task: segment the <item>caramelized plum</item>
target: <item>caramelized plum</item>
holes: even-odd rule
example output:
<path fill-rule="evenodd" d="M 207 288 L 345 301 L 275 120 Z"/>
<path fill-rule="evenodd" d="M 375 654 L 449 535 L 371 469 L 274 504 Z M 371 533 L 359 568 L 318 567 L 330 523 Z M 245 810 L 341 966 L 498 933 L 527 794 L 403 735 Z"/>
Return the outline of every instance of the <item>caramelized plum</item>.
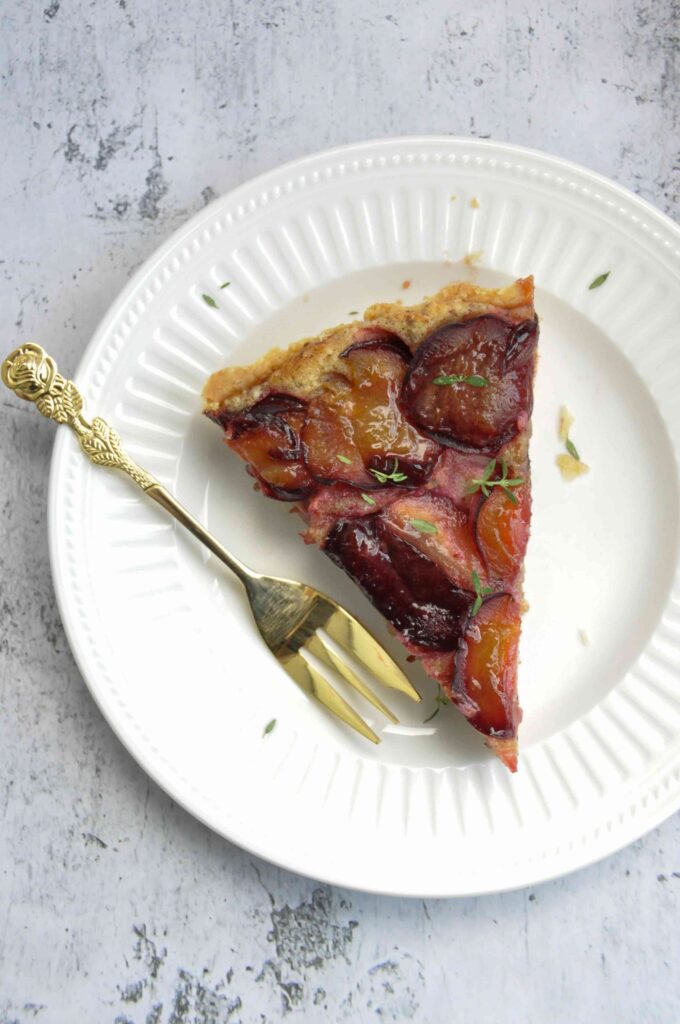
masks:
<path fill-rule="evenodd" d="M 408 363 L 412 357 L 411 351 L 403 340 L 397 335 L 383 328 L 377 327 L 362 327 L 355 333 L 353 343 L 341 353 L 341 358 L 346 358 L 359 349 L 373 349 L 377 348 L 392 349 Z"/>
<path fill-rule="evenodd" d="M 360 453 L 354 442 L 352 417 L 353 411 L 352 389 L 344 377 L 331 381 L 321 394 L 310 402 L 302 435 L 306 463 L 311 474 L 318 480 L 325 483 L 342 482 L 368 490 L 378 486 L 376 478 L 368 473 Z"/>
<path fill-rule="evenodd" d="M 280 500 L 294 501 L 305 497 L 313 491 L 315 484 L 305 465 L 300 439 L 300 432 L 304 423 L 307 404 L 292 396 L 274 393 L 269 395 L 246 411 L 231 417 L 224 423 L 227 443 L 249 464 L 249 471 L 256 477 L 265 494 Z"/>
<path fill-rule="evenodd" d="M 455 587 L 440 568 L 413 545 L 393 534 L 378 515 L 362 519 L 339 521 L 328 536 L 324 550 L 362 589 L 378 609 L 400 633 L 406 642 L 433 651 L 454 650 L 458 646 L 469 616 L 473 595 Z"/>
<path fill-rule="evenodd" d="M 513 323 L 492 314 L 442 326 L 422 342 L 409 367 L 402 389 L 401 404 L 406 416 L 419 430 L 440 443 L 460 450 L 493 453 L 510 440 L 525 426 L 531 413 L 534 355 L 538 333 L 537 323 L 532 320 Z M 453 377 L 472 377 L 486 381 L 485 386 L 474 386 L 464 381 L 438 384 L 434 381 Z"/>
<path fill-rule="evenodd" d="M 302 436 L 307 465 L 312 475 L 323 482 L 342 481 L 365 490 L 382 486 L 386 483 L 416 487 L 426 479 L 440 449 L 411 426 L 400 411 L 398 400 L 410 353 L 399 339 L 380 329 L 361 328 L 361 340 L 342 352 L 343 372 L 328 380 L 322 393 L 310 403 Z M 377 329 L 388 337 L 364 337 L 363 332 L 374 334 Z"/>
<path fill-rule="evenodd" d="M 307 507 L 308 530 L 305 536 L 305 540 L 323 545 L 328 533 L 339 520 L 347 520 L 376 514 L 398 498 L 403 492 L 388 488 L 380 490 L 374 490 L 370 493 L 362 491 L 343 483 L 336 483 L 331 485 L 323 486 L 310 498 Z"/>
<path fill-rule="evenodd" d="M 519 604 L 509 595 L 501 594 L 489 597 L 469 623 L 457 656 L 451 691 L 452 698 L 460 710 L 476 729 L 485 734 L 511 770 L 516 769 L 516 758 L 513 764 L 513 744 L 502 741 L 514 740 L 521 716 L 516 694 L 517 655 L 521 626 Z"/>
<path fill-rule="evenodd" d="M 505 586 L 510 586 L 520 570 L 526 550 L 529 533 L 530 509 L 530 486 L 526 483 L 513 491 L 517 504 L 499 489 L 494 489 L 489 496 L 481 501 L 476 520 L 476 540 L 489 574 L 492 579 Z"/>
<path fill-rule="evenodd" d="M 486 570 L 480 558 L 475 541 L 473 526 L 466 511 L 455 506 L 451 500 L 443 495 L 428 492 L 405 495 L 390 505 L 383 515 L 383 519 L 391 532 L 417 549 L 439 567 L 458 588 L 473 591 L 472 572 L 477 572 L 482 583 L 486 583 Z"/>

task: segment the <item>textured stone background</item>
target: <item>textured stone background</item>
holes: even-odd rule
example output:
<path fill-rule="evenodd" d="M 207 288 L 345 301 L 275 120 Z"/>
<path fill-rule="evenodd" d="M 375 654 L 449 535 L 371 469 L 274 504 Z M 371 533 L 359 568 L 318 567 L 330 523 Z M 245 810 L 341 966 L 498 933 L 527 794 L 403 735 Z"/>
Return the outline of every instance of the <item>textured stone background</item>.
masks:
<path fill-rule="evenodd" d="M 398 1020 L 519 1024 L 597 1022 L 674 1022 L 680 1019 L 680 818 L 675 818 L 626 851 L 574 876 L 530 890 L 488 898 L 425 902 L 376 898 L 330 889 L 261 863 L 198 825 L 147 779 L 110 732 L 86 690 L 67 646 L 53 598 L 46 549 L 45 500 L 53 427 L 7 396 L 0 396 L 0 607 L 0 1024 L 99 1022 L 114 1024 L 216 1024 L 281 1020 Z M 424 132 L 468 134 L 529 144 L 577 160 L 622 182 L 677 217 L 680 203 L 680 6 L 676 0 L 556 0 L 542 6 L 499 0 L 475 5 L 447 0 L 347 0 L 343 3 L 248 0 L 2 0 L 2 280 L 3 346 L 35 338 L 50 346 L 65 371 L 72 372 L 97 322 L 131 273 L 173 229 L 215 195 L 280 162 L 326 146 L 369 137 Z"/>

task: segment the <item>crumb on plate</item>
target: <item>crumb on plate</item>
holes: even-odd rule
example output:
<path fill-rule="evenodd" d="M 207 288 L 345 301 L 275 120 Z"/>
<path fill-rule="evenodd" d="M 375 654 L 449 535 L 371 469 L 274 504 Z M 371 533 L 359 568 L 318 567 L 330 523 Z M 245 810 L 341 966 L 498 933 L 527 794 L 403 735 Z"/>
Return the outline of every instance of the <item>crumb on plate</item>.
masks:
<path fill-rule="evenodd" d="M 560 441 L 566 442 L 568 438 L 570 429 L 574 422 L 574 417 L 570 412 L 566 406 L 562 406 L 559 413 L 558 432 Z"/>
<path fill-rule="evenodd" d="M 478 209 L 480 206 L 478 199 L 476 197 L 472 197 L 470 201 L 470 206 L 474 209 Z"/>
<path fill-rule="evenodd" d="M 482 259 L 483 255 L 483 250 L 477 250 L 479 251 L 470 252 L 466 254 L 463 258 L 463 263 L 469 267 L 473 267 Z"/>
<path fill-rule="evenodd" d="M 587 633 L 584 629 L 579 629 L 578 632 L 579 638 L 583 646 L 589 646 L 590 642 L 589 637 Z"/>
<path fill-rule="evenodd" d="M 567 481 L 571 481 L 582 475 L 586 474 L 589 470 L 589 466 L 569 453 L 563 453 L 556 456 L 556 461 L 563 479 Z"/>
<path fill-rule="evenodd" d="M 402 283 L 401 287 L 405 290 L 409 288 L 411 285 L 411 280 L 409 279 L 405 279 Z"/>
<path fill-rule="evenodd" d="M 458 197 L 457 196 L 456 194 L 452 194 L 450 197 L 450 202 L 456 201 Z"/>

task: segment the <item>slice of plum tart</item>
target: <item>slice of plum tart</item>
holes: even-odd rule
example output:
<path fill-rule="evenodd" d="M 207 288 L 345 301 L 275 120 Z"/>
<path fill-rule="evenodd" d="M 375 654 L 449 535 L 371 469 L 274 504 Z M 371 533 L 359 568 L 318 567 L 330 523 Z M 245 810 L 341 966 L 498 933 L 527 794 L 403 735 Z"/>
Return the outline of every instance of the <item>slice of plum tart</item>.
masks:
<path fill-rule="evenodd" d="M 318 544 L 359 586 L 396 631 L 409 654 L 415 657 L 511 772 L 517 768 L 517 736 L 521 715 L 517 694 L 517 667 L 521 624 L 523 563 L 529 534 L 531 506 L 529 444 L 538 329 L 533 302 L 533 280 L 527 277 L 499 290 L 484 289 L 465 281 L 451 284 L 416 306 L 382 302 L 367 309 L 363 320 L 344 324 L 280 350 L 275 348 L 249 367 L 228 367 L 211 375 L 204 388 L 204 413 L 223 429 L 227 445 L 246 462 L 260 492 L 269 497 L 298 504 L 306 522 L 305 541 Z"/>

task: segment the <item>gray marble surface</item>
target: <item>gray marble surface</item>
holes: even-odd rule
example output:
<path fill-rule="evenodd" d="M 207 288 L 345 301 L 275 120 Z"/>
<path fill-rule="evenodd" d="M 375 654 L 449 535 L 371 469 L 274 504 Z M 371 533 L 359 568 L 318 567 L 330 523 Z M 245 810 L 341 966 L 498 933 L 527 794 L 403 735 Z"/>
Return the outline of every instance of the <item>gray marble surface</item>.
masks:
<path fill-rule="evenodd" d="M 680 817 L 674 818 L 628 849 L 589 869 L 534 889 L 485 898 L 423 902 L 372 897 L 328 888 L 258 861 L 202 827 L 146 778 L 102 720 L 71 657 L 55 604 L 48 566 L 45 514 L 48 462 L 55 428 L 12 398 L 2 395 L 0 443 L 0 1024 L 99 1022 L 114 1024 L 215 1024 L 282 1020 L 521 1022 L 674 1022 L 680 1019 Z M 676 0 L 557 0 L 541 6 L 501 0 L 474 5 L 448 0 L 298 0 L 41 0 L 33 4 L 3 0 L 2 16 L 2 344 L 40 339 L 54 351 L 63 370 L 72 372 L 96 324 L 131 273 L 173 229 L 214 196 L 283 161 L 332 144 L 383 135 L 428 132 L 467 134 L 528 144 L 582 162 L 632 188 L 677 218 L 680 207 L 680 7 Z"/>

